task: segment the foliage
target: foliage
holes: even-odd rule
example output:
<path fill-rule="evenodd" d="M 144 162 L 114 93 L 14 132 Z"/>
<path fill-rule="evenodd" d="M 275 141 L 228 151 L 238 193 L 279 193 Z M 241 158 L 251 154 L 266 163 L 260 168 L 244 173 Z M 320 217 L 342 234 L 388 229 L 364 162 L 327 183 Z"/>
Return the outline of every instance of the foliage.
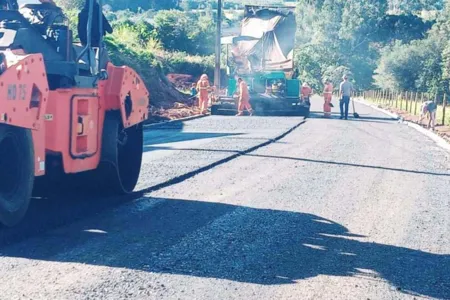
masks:
<path fill-rule="evenodd" d="M 408 44 L 397 43 L 391 47 L 383 49 L 382 54 L 375 78 L 378 86 L 385 89 L 430 92 L 438 92 L 442 91 L 444 87 L 441 83 L 442 73 L 441 63 L 442 59 L 442 46 L 440 42 L 433 39 L 416 40 Z"/>
<path fill-rule="evenodd" d="M 127 26 L 138 33 L 140 41 L 144 44 L 151 40 L 154 43 L 159 43 L 166 51 L 176 51 L 185 52 L 191 55 L 210 55 L 214 53 L 215 39 L 215 26 L 213 12 L 209 10 L 204 11 L 200 13 L 188 13 L 177 10 L 162 10 L 155 13 L 145 12 L 137 14 L 130 11 L 124 11 L 108 12 L 107 17 L 112 23 L 115 28 L 120 27 Z"/>
<path fill-rule="evenodd" d="M 164 1 L 158 0 L 106 0 L 105 2 L 113 7 L 117 10 L 123 10 L 127 9 L 136 12 L 140 10 L 147 10 L 152 9 L 156 10 L 167 9 L 174 9 L 179 7 L 179 0 L 162 0 Z"/>
<path fill-rule="evenodd" d="M 438 12 L 438 16 L 432 27 L 422 39 L 406 43 L 397 43 L 392 46 L 387 46 L 381 53 L 380 65 L 377 70 L 376 81 L 377 86 L 384 88 L 389 88 L 406 89 L 414 91 L 421 91 L 434 93 L 449 92 L 450 68 L 450 49 L 449 45 L 450 35 L 450 1 L 446 1 L 444 10 Z"/>
<path fill-rule="evenodd" d="M 154 20 L 156 32 L 156 36 L 167 50 L 172 50 L 187 51 L 189 44 L 189 19 L 186 14 L 180 11 L 161 11 L 155 16 Z"/>
<path fill-rule="evenodd" d="M 372 73 L 375 68 L 377 59 L 376 50 L 371 44 L 377 29 L 377 25 L 387 13 L 388 7 L 386 1 L 371 0 L 361 1 L 327 0 L 317 1 L 299 0 L 297 10 L 298 31 L 297 38 L 300 49 L 306 46 L 309 51 L 308 65 L 314 65 L 314 71 L 312 72 L 314 79 L 308 79 L 318 85 L 323 81 L 323 77 L 330 74 L 331 70 L 349 69 L 353 72 L 356 85 L 362 88 L 370 87 L 372 80 Z M 302 60 L 296 60 L 299 69 L 303 69 L 303 74 L 308 73 L 308 69 L 301 65 Z M 300 50 L 301 56 L 307 54 L 302 50 Z"/>
<path fill-rule="evenodd" d="M 202 74 L 207 74 L 211 78 L 213 78 L 214 72 L 214 56 L 194 56 L 181 52 L 167 52 L 160 58 L 164 69 L 163 69 L 165 73 L 169 73 L 188 74 L 198 77 Z"/>
<path fill-rule="evenodd" d="M 319 61 L 320 60 L 317 49 L 316 47 L 311 45 L 306 47 L 297 49 L 295 59 L 299 72 L 299 79 L 303 82 L 305 82 L 315 89 L 317 89 L 321 86 L 322 82 L 322 70 Z"/>
<path fill-rule="evenodd" d="M 115 27 L 113 34 L 108 39 L 111 47 L 110 51 L 117 54 L 117 59 L 122 55 L 131 59 L 131 53 L 137 57 L 139 64 L 138 68 L 142 68 L 142 66 L 149 65 L 155 66 L 165 73 L 185 73 L 197 76 L 206 73 L 212 76 L 213 74 L 214 58 L 211 56 L 201 56 L 191 55 L 185 52 L 180 52 L 168 51 L 160 41 L 154 35 L 153 25 L 146 23 L 129 23 L 125 22 Z M 136 62 L 131 62 L 134 66 Z M 123 48 L 122 50 L 118 45 Z M 145 63 L 142 61 L 148 61 Z"/>
<path fill-rule="evenodd" d="M 373 84 L 373 77 L 377 68 L 377 84 L 404 87 L 414 76 L 414 82 L 410 86 L 415 88 L 426 89 L 436 89 L 441 88 L 438 82 L 441 72 L 437 72 L 441 57 L 441 53 L 433 54 L 427 48 L 423 53 L 413 50 L 422 47 L 435 47 L 436 45 L 430 42 L 421 46 L 398 46 L 398 40 L 401 45 L 428 38 L 428 33 L 433 27 L 435 20 L 423 20 L 416 12 L 428 9 L 442 9 L 442 1 L 421 0 L 409 1 L 369 0 L 358 1 L 336 0 L 322 0 L 318 1 L 304 0 L 299 0 L 296 11 L 298 25 L 296 62 L 301 74 L 301 79 L 309 81 L 318 89 L 324 77 L 330 77 L 338 79 L 343 74 L 336 74 L 345 70 L 352 72 L 355 83 L 358 88 L 364 89 L 371 88 Z M 400 70 L 401 64 L 396 65 L 396 51 L 405 64 L 413 63 L 413 57 L 424 60 L 419 64 L 428 71 L 413 74 L 404 82 L 391 82 L 394 78 L 406 70 Z M 412 55 L 411 59 L 401 55 Z M 404 66 L 413 69 L 417 66 Z M 449 58 L 450 63 L 450 47 Z"/>
<path fill-rule="evenodd" d="M 352 78 L 353 76 L 352 72 L 351 72 L 350 68 L 343 66 L 338 66 L 336 67 L 332 66 L 327 69 L 323 75 L 324 79 L 329 79 L 332 83 L 336 90 L 337 89 L 342 81 L 342 78 L 344 74 Z"/>
<path fill-rule="evenodd" d="M 82 8 L 85 2 L 85 0 L 56 0 L 57 5 L 61 7 L 66 10 L 78 9 Z"/>
<path fill-rule="evenodd" d="M 180 7 L 180 0 L 103 0 L 104 4 L 110 5 L 115 10 L 129 10 L 135 12 L 152 9 L 153 10 L 176 9 Z M 82 7 L 86 0 L 56 0 L 57 4 L 65 9 L 78 9 Z"/>
<path fill-rule="evenodd" d="M 393 3 L 392 2 L 393 9 L 405 12 L 416 12 L 424 10 L 439 10 L 443 9 L 445 0 L 395 0 L 397 1 L 392 1 Z"/>
<path fill-rule="evenodd" d="M 381 21 L 378 25 L 379 29 L 376 34 L 374 41 L 382 42 L 387 43 L 394 40 L 400 40 L 405 42 L 409 42 L 413 40 L 422 39 L 426 37 L 426 34 L 431 28 L 434 23 L 433 21 L 425 21 L 421 18 L 415 15 L 411 14 L 404 15 L 386 15 Z"/>
<path fill-rule="evenodd" d="M 366 89 L 376 86 L 384 88 L 426 91 L 447 91 L 450 73 L 450 0 L 299 0 L 296 11 L 298 27 L 295 60 L 302 81 L 307 81 L 316 89 L 321 89 L 324 78 L 330 78 L 336 87 L 344 73 L 351 74 L 357 88 Z M 215 39 L 216 0 L 104 0 L 104 11 L 114 28 L 114 34 L 108 38 L 114 59 L 128 59 L 127 64 L 154 65 L 163 72 L 188 73 L 197 76 L 205 72 L 212 76 Z M 228 0 L 224 2 L 225 16 L 224 24 L 231 26 L 242 19 L 242 0 Z M 86 0 L 56 0 L 65 9 L 71 24 L 76 24 L 79 8 Z M 251 4 L 263 4 L 263 0 L 255 1 Z M 76 38 L 76 26 L 72 26 Z M 277 4 L 278 0 L 273 0 L 271 4 Z"/>
<path fill-rule="evenodd" d="M 191 49 L 187 50 L 192 54 L 205 55 L 210 55 L 214 53 L 215 45 L 215 24 L 211 14 L 207 15 L 201 16 L 198 19 L 197 26 L 191 29 L 191 34 L 190 32 L 189 38 L 192 44 Z"/>

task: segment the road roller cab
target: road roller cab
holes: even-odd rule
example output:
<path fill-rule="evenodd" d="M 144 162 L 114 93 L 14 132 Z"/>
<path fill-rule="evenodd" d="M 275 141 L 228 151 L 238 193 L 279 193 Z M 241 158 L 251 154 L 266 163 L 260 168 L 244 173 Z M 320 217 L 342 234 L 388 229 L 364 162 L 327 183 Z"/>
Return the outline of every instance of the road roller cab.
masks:
<path fill-rule="evenodd" d="M 141 165 L 143 142 L 143 123 L 148 117 L 149 93 L 139 75 L 129 67 L 124 66 L 118 67 L 108 62 L 103 70 L 101 59 L 104 49 L 87 46 L 72 45 L 72 33 L 65 18 L 51 18 L 52 22 L 33 21 L 26 13 L 33 15 L 33 11 L 49 9 L 53 16 L 58 15 L 57 8 L 44 5 L 23 6 L 20 12 L 15 10 L 0 10 L 0 61 L 2 65 L 0 79 L 0 223 L 12 227 L 22 220 L 27 210 L 33 190 L 39 194 L 47 194 L 60 187 L 74 187 L 76 192 L 93 190 L 102 194 L 121 194 L 133 192 L 138 179 Z M 102 17 L 93 14 L 93 0 L 89 7 L 88 36 L 91 31 L 92 19 Z"/>

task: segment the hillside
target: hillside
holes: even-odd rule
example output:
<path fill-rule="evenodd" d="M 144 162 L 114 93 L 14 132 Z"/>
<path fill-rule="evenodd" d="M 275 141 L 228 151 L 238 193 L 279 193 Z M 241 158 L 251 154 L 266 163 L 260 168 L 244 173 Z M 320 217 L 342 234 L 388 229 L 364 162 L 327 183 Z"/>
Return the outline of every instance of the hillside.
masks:
<path fill-rule="evenodd" d="M 162 70 L 160 60 L 149 53 L 141 52 L 136 51 L 119 42 L 112 37 L 108 37 L 106 40 L 108 47 L 110 58 L 115 65 L 126 65 L 131 67 L 137 71 L 141 76 L 150 92 L 150 103 L 153 107 L 166 109 L 173 107 L 174 102 L 186 102 L 188 97 L 177 89 L 166 77 Z"/>
<path fill-rule="evenodd" d="M 198 15 L 187 14 L 182 12 L 162 10 L 157 11 L 151 10 L 141 10 L 137 12 L 121 9 L 126 1 L 105 1 L 111 4 L 104 7 L 105 15 L 113 27 L 114 31 L 112 35 L 107 35 L 105 39 L 110 57 L 113 63 L 117 65 L 128 65 L 137 71 L 142 77 L 150 92 L 150 100 L 152 109 L 171 108 L 178 102 L 190 104 L 187 95 L 182 93 L 167 79 L 166 75 L 172 73 L 189 73 L 194 80 L 205 72 L 212 76 L 212 66 L 213 58 L 204 56 L 212 53 L 213 45 L 213 39 L 206 37 L 207 43 L 205 43 L 205 35 L 212 31 L 204 26 L 210 26 L 213 22 L 203 22 L 203 27 L 196 30 L 189 30 L 187 24 L 196 24 L 202 16 Z M 57 4 L 64 8 L 74 33 L 75 41 L 79 37 L 76 28 L 78 11 L 77 7 L 82 1 L 73 1 L 59 0 Z M 201 39 L 203 43 L 197 41 Z"/>

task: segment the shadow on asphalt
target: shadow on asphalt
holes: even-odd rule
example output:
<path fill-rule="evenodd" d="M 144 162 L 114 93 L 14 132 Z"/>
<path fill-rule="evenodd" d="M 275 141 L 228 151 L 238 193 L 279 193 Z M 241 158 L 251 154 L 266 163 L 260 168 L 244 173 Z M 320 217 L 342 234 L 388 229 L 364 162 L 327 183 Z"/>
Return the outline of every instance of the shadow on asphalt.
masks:
<path fill-rule="evenodd" d="M 129 195 L 114 197 L 101 197 L 83 194 L 84 191 L 74 190 L 70 193 L 65 190 L 63 194 L 57 193 L 55 195 L 43 198 L 33 198 L 23 222 L 12 228 L 7 228 L 0 226 L 0 248 L 14 243 L 18 243 L 26 239 L 53 229 L 70 224 L 77 221 L 88 218 L 126 203 L 142 198 L 146 194 L 181 182 L 241 156 L 255 151 L 260 148 L 273 143 L 277 143 L 291 132 L 303 124 L 302 121 L 295 126 L 273 139 L 263 139 L 261 143 L 244 151 L 236 152 L 222 159 L 166 181 L 144 189 L 136 191 Z M 164 124 L 162 127 L 180 126 L 182 129 L 183 123 L 179 124 L 176 123 Z M 159 148 L 150 146 L 151 150 Z"/>
<path fill-rule="evenodd" d="M 34 199 L 24 223 L 13 229 L 0 228 L 0 257 L 13 257 L 60 262 L 72 262 L 130 269 L 143 271 L 222 279 L 266 285 L 286 284 L 320 275 L 364 277 L 376 281 L 385 280 L 402 292 L 410 294 L 419 294 L 442 299 L 450 298 L 450 256 L 433 254 L 406 248 L 360 241 L 363 237 L 349 233 L 345 227 L 329 220 L 309 214 L 259 209 L 208 202 L 146 198 L 138 202 L 158 202 L 153 208 L 124 213 L 122 208 L 113 212 L 114 208 L 141 198 L 142 194 L 138 193 L 130 197 L 106 198 L 95 199 L 73 195 L 63 199 Z M 450 176 L 445 174 L 297 158 L 260 156 L 266 158 L 301 160 L 314 163 L 337 164 L 356 167 L 384 169 L 392 171 L 441 176 Z M 237 212 L 232 221 L 241 220 L 236 226 L 229 223 L 215 229 L 214 224 L 222 222 L 220 218 Z M 212 232 L 196 234 L 192 242 L 178 244 L 185 238 L 212 224 Z M 70 256 L 63 254 L 76 247 L 78 254 Z M 44 233 L 37 238 L 19 242 L 37 233 Z M 225 150 L 175 149 L 193 151 L 221 151 Z M 72 224 L 60 230 L 47 231 L 67 224 Z M 169 147 L 151 147 L 158 149 L 173 149 Z M 101 211 L 103 217 L 95 218 Z M 170 250 L 180 246 L 178 251 Z"/>
<path fill-rule="evenodd" d="M 311 159 L 295 157 L 280 156 L 262 155 L 248 153 L 246 154 L 242 154 L 243 156 L 247 156 L 259 158 L 278 159 L 286 160 L 301 161 L 311 163 L 315 163 L 333 165 L 361 168 L 376 169 L 397 172 L 414 174 L 425 175 L 439 176 L 450 177 L 450 173 L 442 173 L 432 172 L 423 170 L 413 170 L 381 166 L 369 165 L 358 164 L 352 163 L 331 161 Z M 239 153 L 239 151 L 229 150 L 204 149 L 190 148 L 176 148 L 160 146 L 155 146 L 151 149 L 154 150 L 183 151 L 206 152 L 218 152 L 235 153 Z"/>
<path fill-rule="evenodd" d="M 59 186 L 54 186 L 55 190 L 55 194 L 47 197 L 33 197 L 28 210 L 23 222 L 12 228 L 3 227 L 0 223 L 0 247 L 19 242 L 36 235 L 58 227 L 63 226 L 90 216 L 126 203 L 133 198 L 138 198 L 143 195 L 139 191 L 127 197 L 98 197 L 82 195 L 76 191 L 69 192 L 62 190 Z M 144 129 L 144 153 L 156 149 L 150 145 L 153 145 L 180 142 L 234 135 L 238 136 L 242 133 L 199 133 L 182 132 L 185 127 L 184 122 L 176 122 L 160 123 Z"/>
<path fill-rule="evenodd" d="M 221 279 L 264 285 L 292 284 L 296 281 L 323 275 L 353 277 L 363 277 L 369 280 L 386 281 L 399 291 L 414 295 L 418 294 L 443 299 L 450 297 L 450 255 L 439 255 L 396 246 L 361 241 L 364 237 L 351 233 L 342 225 L 315 215 L 301 213 L 260 209 L 209 202 L 149 198 L 141 200 L 156 203 L 151 209 L 136 210 L 126 213 L 122 211 L 112 212 L 101 219 L 93 218 L 72 225 L 60 232 L 48 233 L 36 240 L 30 239 L 25 245 L 17 244 L 2 250 L 2 256 L 61 262 L 70 262 L 159 273 Z M 76 247 L 76 252 L 69 252 Z"/>

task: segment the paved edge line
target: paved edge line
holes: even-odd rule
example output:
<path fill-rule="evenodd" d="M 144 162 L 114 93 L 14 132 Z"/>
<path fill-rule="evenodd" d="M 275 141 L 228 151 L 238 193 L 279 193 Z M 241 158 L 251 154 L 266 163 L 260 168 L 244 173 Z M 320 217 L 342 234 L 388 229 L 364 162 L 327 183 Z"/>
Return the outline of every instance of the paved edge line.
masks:
<path fill-rule="evenodd" d="M 358 99 L 354 99 L 355 102 L 368 106 L 383 113 L 392 117 L 400 121 L 404 124 L 414 129 L 423 134 L 431 139 L 439 146 L 444 149 L 448 151 L 450 151 L 450 143 L 449 143 L 444 139 L 438 135 L 432 132 L 427 130 L 421 126 L 412 122 L 403 120 L 402 117 L 397 114 L 391 112 L 381 108 L 363 99 L 364 100 Z"/>
<path fill-rule="evenodd" d="M 236 151 L 236 153 L 230 156 L 193 171 L 187 173 L 171 179 L 165 182 L 143 189 L 128 195 L 136 200 L 136 196 L 142 197 L 145 194 L 149 193 L 171 186 L 182 182 L 202 173 L 212 169 L 216 167 L 231 161 L 243 155 L 245 155 L 267 146 L 278 141 L 282 139 L 291 133 L 302 125 L 306 123 L 305 117 L 303 120 L 280 135 L 263 143 L 257 145 L 250 148 L 246 150 L 240 151 Z"/>
<path fill-rule="evenodd" d="M 159 127 L 165 125 L 176 123 L 180 123 L 188 121 L 202 118 L 210 116 L 209 114 L 199 114 L 201 115 L 196 115 L 183 118 L 166 121 L 161 122 L 157 123 L 150 124 L 146 124 L 142 127 L 144 127 L 144 129 Z"/>

